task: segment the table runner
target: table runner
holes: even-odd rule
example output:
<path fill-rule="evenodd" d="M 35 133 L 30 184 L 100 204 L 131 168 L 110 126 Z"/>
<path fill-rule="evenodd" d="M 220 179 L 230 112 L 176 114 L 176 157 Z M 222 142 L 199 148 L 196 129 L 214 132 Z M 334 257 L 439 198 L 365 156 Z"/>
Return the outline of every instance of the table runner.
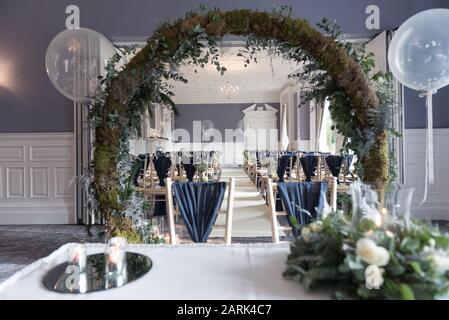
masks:
<path fill-rule="evenodd" d="M 66 244 L 47 257 L 39 260 L 23 269 L 0 284 L 0 299 L 150 299 L 184 299 L 188 300 L 203 299 L 223 300 L 238 299 L 329 299 L 328 294 L 315 292 L 305 292 L 301 285 L 283 278 L 282 273 L 285 269 L 285 261 L 289 252 L 289 244 L 240 244 L 226 245 L 208 244 L 162 245 L 129 245 L 129 251 L 146 254 L 153 260 L 153 269 L 143 277 L 122 287 L 100 292 L 96 292 L 85 294 L 63 294 L 49 291 L 42 285 L 42 279 L 46 272 L 56 265 L 65 261 L 70 244 Z M 87 244 L 88 254 L 104 252 L 104 244 Z"/>

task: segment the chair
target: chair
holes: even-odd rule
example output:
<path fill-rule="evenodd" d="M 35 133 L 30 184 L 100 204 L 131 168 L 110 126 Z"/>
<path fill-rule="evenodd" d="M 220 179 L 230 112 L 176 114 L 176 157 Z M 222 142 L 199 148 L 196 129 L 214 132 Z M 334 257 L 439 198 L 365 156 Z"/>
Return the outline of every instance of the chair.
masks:
<path fill-rule="evenodd" d="M 227 244 L 231 244 L 232 240 L 232 229 L 233 209 L 235 186 L 235 178 L 230 178 L 229 182 L 225 184 L 223 191 L 223 195 L 217 197 L 219 202 L 215 217 L 211 217 L 209 221 L 210 226 L 210 230 L 206 231 L 207 235 L 204 237 L 207 238 L 212 230 L 212 226 L 225 229 L 224 242 Z M 170 179 L 167 179 L 166 186 L 166 195 L 168 211 L 168 221 L 170 233 L 170 244 L 176 244 L 175 222 L 174 218 L 175 214 L 174 203 L 174 194 L 176 196 L 176 192 L 174 192 L 174 184 L 181 184 L 181 182 L 174 182 Z M 228 188 L 227 207 L 225 211 L 221 211 L 220 208 L 226 187 Z M 226 218 L 225 225 L 218 225 L 214 223 L 218 214 L 226 214 Z M 175 199 L 178 201 L 178 207 L 182 215 L 183 206 L 179 202 L 182 199 Z M 193 186 L 198 183 L 184 182 L 185 186 Z M 222 184 L 219 182 L 214 182 L 210 184 Z M 198 242 L 206 242 L 204 241 L 195 241 Z"/>
<path fill-rule="evenodd" d="M 284 206 L 284 211 L 276 211 L 276 199 L 275 194 L 278 190 L 278 183 L 273 183 L 272 179 L 268 179 L 267 198 L 272 231 L 272 240 L 275 244 L 280 242 L 279 235 L 279 230 L 292 230 L 292 226 L 280 226 L 277 217 L 280 216 L 284 216 L 288 217 L 289 215 L 285 210 L 285 206 Z M 328 184 L 329 186 L 327 192 L 329 194 L 330 202 L 330 206 L 334 212 L 336 210 L 337 186 L 336 178 L 330 178 Z M 292 184 L 303 184 L 308 183 L 306 182 L 289 182 Z M 309 183 L 317 183 L 315 182 L 308 182 Z M 324 180 L 320 182 L 325 182 Z"/>

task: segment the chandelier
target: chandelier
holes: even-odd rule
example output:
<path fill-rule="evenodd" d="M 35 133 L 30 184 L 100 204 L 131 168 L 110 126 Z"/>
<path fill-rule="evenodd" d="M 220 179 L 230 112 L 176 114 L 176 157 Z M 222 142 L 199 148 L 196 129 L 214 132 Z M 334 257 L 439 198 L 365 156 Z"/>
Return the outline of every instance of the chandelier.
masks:
<path fill-rule="evenodd" d="M 233 85 L 228 82 L 227 82 L 219 88 L 222 93 L 227 96 L 227 99 L 231 99 L 234 96 L 239 92 L 239 87 Z"/>

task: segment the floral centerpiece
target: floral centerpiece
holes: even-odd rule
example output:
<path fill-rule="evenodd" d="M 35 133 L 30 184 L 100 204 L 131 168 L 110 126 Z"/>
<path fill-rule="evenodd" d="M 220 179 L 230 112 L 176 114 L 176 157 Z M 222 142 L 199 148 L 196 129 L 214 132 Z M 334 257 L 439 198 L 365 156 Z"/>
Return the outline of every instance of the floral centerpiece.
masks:
<path fill-rule="evenodd" d="M 335 298 L 340 299 L 440 299 L 449 293 L 449 237 L 438 230 L 423 223 L 413 222 L 406 225 L 403 221 L 396 220 L 378 227 L 369 219 L 363 219 L 354 225 L 349 217 L 340 211 L 329 215 L 306 226 L 298 226 L 301 230 L 301 234 L 291 245 L 291 252 L 287 261 L 287 269 L 284 273 L 285 277 L 298 281 L 307 289 L 325 287 L 329 285 L 336 287 Z"/>

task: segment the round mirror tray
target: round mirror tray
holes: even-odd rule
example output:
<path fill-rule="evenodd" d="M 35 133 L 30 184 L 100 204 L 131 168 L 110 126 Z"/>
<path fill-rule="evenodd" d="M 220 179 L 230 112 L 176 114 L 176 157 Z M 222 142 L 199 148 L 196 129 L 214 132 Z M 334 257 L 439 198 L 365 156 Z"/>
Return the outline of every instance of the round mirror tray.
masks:
<path fill-rule="evenodd" d="M 130 252 L 126 252 L 126 265 L 122 268 L 123 272 L 111 272 L 106 274 L 105 256 L 103 253 L 88 255 L 85 270 L 80 270 L 75 265 L 71 265 L 66 262 L 59 265 L 50 270 L 43 278 L 43 283 L 46 288 L 53 291 L 64 293 L 75 293 L 79 294 L 97 291 L 101 291 L 110 289 L 120 287 L 141 277 L 151 270 L 152 264 L 151 260 L 148 256 Z"/>

